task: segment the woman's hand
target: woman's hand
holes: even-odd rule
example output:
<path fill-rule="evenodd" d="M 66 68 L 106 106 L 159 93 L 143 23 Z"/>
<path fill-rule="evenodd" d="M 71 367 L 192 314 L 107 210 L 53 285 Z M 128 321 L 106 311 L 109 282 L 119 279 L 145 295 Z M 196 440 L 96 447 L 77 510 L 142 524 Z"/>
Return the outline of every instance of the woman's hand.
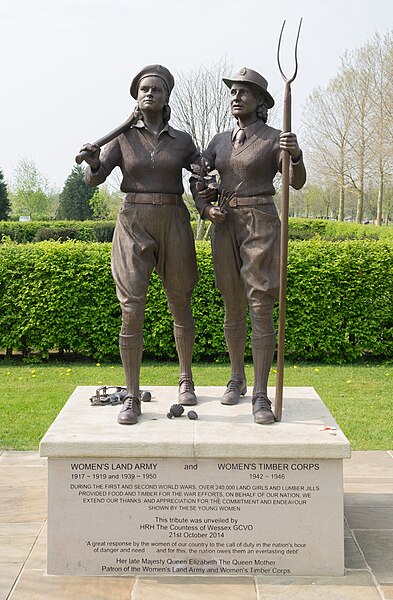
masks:
<path fill-rule="evenodd" d="M 207 207 L 205 213 L 206 211 L 206 215 L 212 223 L 216 225 L 224 222 L 226 217 L 226 214 L 220 211 L 219 207 L 211 205 L 212 206 Z"/>
<path fill-rule="evenodd" d="M 297 138 L 295 134 L 291 132 L 280 133 L 280 146 L 281 150 L 285 150 L 289 152 L 295 162 L 301 157 L 301 151 L 297 141 Z"/>
<path fill-rule="evenodd" d="M 92 170 L 97 170 L 100 165 L 99 155 L 100 157 L 100 147 L 89 143 L 87 143 L 81 148 L 80 152 L 84 152 L 87 153 L 83 158 L 90 166 Z"/>
<path fill-rule="evenodd" d="M 203 185 L 199 181 L 196 185 L 197 192 L 200 197 L 207 202 L 211 203 L 212 202 L 216 201 L 217 197 L 217 190 L 213 188 L 206 186 L 208 187 L 203 187 Z"/>

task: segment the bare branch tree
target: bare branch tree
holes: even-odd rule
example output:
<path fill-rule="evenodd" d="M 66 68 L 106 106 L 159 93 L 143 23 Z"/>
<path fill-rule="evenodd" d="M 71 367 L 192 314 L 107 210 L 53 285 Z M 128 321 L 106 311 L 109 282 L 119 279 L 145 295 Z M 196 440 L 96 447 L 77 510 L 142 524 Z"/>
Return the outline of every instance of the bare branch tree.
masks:
<path fill-rule="evenodd" d="M 377 226 L 382 224 L 382 217 L 385 183 L 393 173 L 393 165 L 391 147 L 391 140 L 393 133 L 393 97 L 392 93 L 393 61 L 393 33 L 387 33 L 383 39 L 376 33 L 370 44 L 366 46 L 364 54 L 364 61 L 367 69 L 371 76 L 372 94 L 373 102 L 370 108 L 371 112 L 371 126 L 374 142 L 375 151 L 372 156 L 375 169 L 375 179 L 378 185 L 376 219 Z"/>
<path fill-rule="evenodd" d="M 329 178 L 337 183 L 340 193 L 338 216 L 339 221 L 344 218 L 344 198 L 346 190 L 357 197 L 356 221 L 360 223 L 363 218 L 364 206 L 370 206 L 370 199 L 378 196 L 376 213 L 378 225 L 382 223 L 383 195 L 393 171 L 393 156 L 391 150 L 391 139 L 393 132 L 393 94 L 391 82 L 393 77 L 393 34 L 391 31 L 382 39 L 377 35 L 360 49 L 345 53 L 339 73 L 325 89 L 316 89 L 308 99 L 304 113 L 304 122 L 308 136 L 310 182 Z"/>
<path fill-rule="evenodd" d="M 190 134 L 200 151 L 204 150 L 214 135 L 231 127 L 232 121 L 228 99 L 222 79 L 232 73 L 233 63 L 225 57 L 220 59 L 209 67 L 202 65 L 186 72 L 176 73 L 176 84 L 171 99 L 171 105 L 173 112 L 172 118 L 174 125 Z"/>
<path fill-rule="evenodd" d="M 176 73 L 176 85 L 171 97 L 171 105 L 173 113 L 172 120 L 174 126 L 189 133 L 200 151 L 203 152 L 214 135 L 219 132 L 229 129 L 232 125 L 232 119 L 228 99 L 222 78 L 233 72 L 233 63 L 225 57 L 220 59 L 209 67 L 202 65 L 186 72 Z M 205 232 L 205 225 L 203 220 L 198 218 L 196 239 L 203 239 Z"/>
<path fill-rule="evenodd" d="M 347 104 L 345 96 L 346 83 L 344 77 L 335 77 L 325 90 L 317 89 L 308 99 L 304 112 L 304 122 L 306 126 L 307 138 L 310 154 L 309 162 L 311 167 L 312 175 L 309 179 L 320 179 L 334 181 L 338 190 L 339 196 L 337 213 L 339 222 L 344 220 L 345 204 L 345 195 L 348 179 L 348 174 L 346 168 L 346 157 L 349 151 L 348 136 L 352 118 L 351 111 Z"/>

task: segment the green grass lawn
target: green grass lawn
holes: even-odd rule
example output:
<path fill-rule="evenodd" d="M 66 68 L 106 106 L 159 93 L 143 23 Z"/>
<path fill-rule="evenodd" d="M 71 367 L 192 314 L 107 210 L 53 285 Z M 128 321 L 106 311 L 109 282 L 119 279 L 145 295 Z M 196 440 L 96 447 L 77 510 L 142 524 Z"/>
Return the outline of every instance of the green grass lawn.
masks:
<path fill-rule="evenodd" d="M 89 362 L 56 362 L 25 364 L 18 359 L 7 362 L 3 360 L 0 364 L 0 449 L 36 450 L 40 440 L 76 386 L 124 385 L 124 376 L 121 364 L 96 364 Z M 349 440 L 353 450 L 393 450 L 393 362 L 366 363 L 337 366 L 304 363 L 286 364 L 284 385 L 314 387 L 341 427 Z M 149 385 L 177 385 L 178 368 L 176 363 L 163 363 L 145 362 L 142 367 L 141 386 L 147 389 Z M 229 374 L 229 366 L 222 364 L 194 364 L 194 385 L 226 385 Z M 248 383 L 252 384 L 252 365 L 246 365 Z M 275 386 L 275 369 L 272 369 L 269 386 Z"/>

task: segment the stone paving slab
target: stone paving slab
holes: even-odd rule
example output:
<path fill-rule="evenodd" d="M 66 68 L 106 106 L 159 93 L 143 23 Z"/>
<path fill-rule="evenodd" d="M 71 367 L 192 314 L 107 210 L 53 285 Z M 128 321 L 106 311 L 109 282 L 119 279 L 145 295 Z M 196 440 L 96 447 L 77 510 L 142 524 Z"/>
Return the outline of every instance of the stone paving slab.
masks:
<path fill-rule="evenodd" d="M 5 600 L 9 597 L 9 593 L 13 586 L 16 580 L 24 565 L 23 561 L 19 563 L 7 562 L 0 562 L 0 600 Z"/>
<path fill-rule="evenodd" d="M 367 570 L 367 565 L 358 545 L 354 539 L 351 537 L 344 539 L 344 543 L 345 565 L 346 569 L 359 570 Z"/>
<path fill-rule="evenodd" d="M 131 592 L 134 584 L 134 580 L 121 578 L 75 577 L 69 577 L 49 576 L 45 575 L 43 571 L 28 570 L 24 570 L 20 578 L 16 587 L 10 595 L 9 600 L 90 600 L 106 600 L 110 599 L 119 600 L 130 600 L 131 596 Z"/>
<path fill-rule="evenodd" d="M 11 523 L 30 523 L 35 521 L 42 522 L 46 517 L 47 508 L 46 507 L 46 493 L 44 489 L 36 487 L 24 487 L 21 485 L 10 488 L 2 488 L 1 501 L 1 521 Z"/>
<path fill-rule="evenodd" d="M 370 479 L 380 479 L 379 483 L 387 482 L 393 482 L 393 458 L 388 451 L 357 451 L 352 453 L 351 461 L 344 461 L 344 476 L 346 480 L 351 481 L 351 478 L 359 478 L 363 482 L 365 478 Z"/>
<path fill-rule="evenodd" d="M 25 564 L 25 570 L 36 570 L 41 571 L 44 573 L 46 572 L 47 554 L 47 524 L 45 523 L 42 528 L 40 533 L 29 555 Z"/>
<path fill-rule="evenodd" d="M 393 584 L 393 530 L 368 530 L 370 531 L 363 530 L 354 532 L 357 541 L 362 549 L 366 561 L 373 573 L 375 577 L 380 584 Z"/>
<path fill-rule="evenodd" d="M 275 580 L 270 582 L 263 579 L 257 581 L 257 589 L 259 594 L 259 598 L 265 600 L 380 600 L 380 596 L 374 585 L 370 574 L 362 571 L 351 571 L 345 577 L 331 578 L 292 578 L 288 580 Z"/>
<path fill-rule="evenodd" d="M 45 469 L 46 465 L 46 460 L 40 457 L 38 452 L 34 451 L 10 451 L 6 450 L 4 451 L 0 451 L 0 467 L 9 467 L 16 466 L 20 467 L 24 466 L 29 467 L 35 466 L 39 466 Z"/>
<path fill-rule="evenodd" d="M 351 529 L 362 529 L 360 530 L 369 529 L 383 529 L 381 530 L 389 529 L 393 530 L 393 507 L 354 506 L 345 506 L 345 516 L 348 524 Z"/>
<path fill-rule="evenodd" d="M 352 507 L 371 507 L 375 508 L 388 507 L 393 507 L 393 493 L 370 493 L 365 492 L 361 493 L 346 493 L 344 497 L 344 502 L 345 506 Z"/>
<path fill-rule="evenodd" d="M 41 483 L 45 487 L 47 477 L 46 474 L 46 469 L 41 465 L 12 465 L 10 466 L 0 462 L 0 489 L 9 488 L 11 490 L 20 486 L 20 482 L 22 479 L 24 488 L 37 487 L 37 484 Z"/>
<path fill-rule="evenodd" d="M 232 599 L 241 600 L 257 600 L 255 584 L 253 578 L 229 578 L 199 577 L 179 577 L 153 578 L 139 578 L 133 590 L 132 596 L 132 600 L 228 600 Z"/>
<path fill-rule="evenodd" d="M 383 585 L 382 584 L 381 589 L 383 596 L 384 600 L 393 600 L 393 584 L 388 584 L 390 585 Z"/>
<path fill-rule="evenodd" d="M 344 478 L 345 484 L 345 492 L 351 494 L 355 494 L 359 497 L 364 494 L 374 494 L 378 493 L 392 495 L 393 493 L 393 481 L 391 484 L 375 483 L 371 482 L 363 483 L 352 483 Z"/>

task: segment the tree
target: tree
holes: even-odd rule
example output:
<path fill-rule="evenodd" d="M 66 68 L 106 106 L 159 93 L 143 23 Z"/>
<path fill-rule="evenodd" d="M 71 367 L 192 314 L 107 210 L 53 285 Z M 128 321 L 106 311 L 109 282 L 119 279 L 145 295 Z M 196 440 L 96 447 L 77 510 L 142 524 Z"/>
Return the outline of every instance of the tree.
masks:
<path fill-rule="evenodd" d="M 105 220 L 109 218 L 110 210 L 110 196 L 108 192 L 105 188 L 97 188 L 89 202 L 92 212 L 92 218 L 95 220 Z"/>
<path fill-rule="evenodd" d="M 33 160 L 25 158 L 23 158 L 18 161 L 15 171 L 12 187 L 11 202 L 13 214 L 30 216 L 33 219 L 46 219 L 51 216 L 54 199 L 54 194 L 49 189 L 49 185 L 47 180 L 39 171 Z"/>
<path fill-rule="evenodd" d="M 339 221 L 343 221 L 345 216 L 345 194 L 348 176 L 346 159 L 349 151 L 348 134 L 352 119 L 351 111 L 346 98 L 347 83 L 345 75 L 339 75 L 329 83 L 326 89 L 317 88 L 309 98 L 304 112 L 308 137 L 308 144 L 310 148 L 310 156 L 309 163 L 312 167 L 310 180 L 318 183 L 321 179 L 335 181 L 339 194 L 337 210 Z"/>
<path fill-rule="evenodd" d="M 9 218 L 9 214 L 11 209 L 10 201 L 8 195 L 7 185 L 4 180 L 4 176 L 2 171 L 0 168 L 0 220 L 6 220 Z"/>
<path fill-rule="evenodd" d="M 59 197 L 59 205 L 57 215 L 57 219 L 72 220 L 86 220 L 93 218 L 93 211 L 90 202 L 97 189 L 96 187 L 92 188 L 87 185 L 84 179 L 84 169 L 80 166 L 74 166 L 65 183 L 63 189 Z"/>
<path fill-rule="evenodd" d="M 351 106 L 354 117 L 349 134 L 349 142 L 351 150 L 349 164 L 349 173 L 352 186 L 356 193 L 357 197 L 356 222 L 361 224 L 364 213 L 364 207 L 367 169 L 369 165 L 371 153 L 369 151 L 372 144 L 370 116 L 370 109 L 369 105 L 371 94 L 371 74 L 364 64 L 362 53 L 358 52 L 353 55 L 346 55 L 348 62 L 346 67 L 350 82 L 348 89 L 348 106 Z"/>
<path fill-rule="evenodd" d="M 209 68 L 203 65 L 186 72 L 177 73 L 176 84 L 171 97 L 171 106 L 173 110 L 173 119 L 174 126 L 189 133 L 200 151 L 203 152 L 214 135 L 231 127 L 232 119 L 228 99 L 222 79 L 233 71 L 232 63 L 225 58 L 221 58 Z M 204 222 L 198 217 L 197 239 L 202 239 L 204 235 Z"/>
<path fill-rule="evenodd" d="M 393 96 L 391 83 L 393 75 L 393 31 L 381 38 L 377 35 L 361 48 L 344 55 L 339 73 L 325 89 L 317 89 L 308 99 L 305 112 L 306 128 L 308 133 L 310 156 L 308 162 L 312 167 L 310 179 L 315 183 L 324 180 L 324 189 L 332 189 L 327 179 L 335 180 L 339 187 L 340 193 L 338 212 L 339 221 L 344 218 L 344 195 L 347 205 L 347 212 L 356 197 L 356 221 L 361 222 L 365 209 L 371 215 L 376 216 L 377 223 L 381 225 L 383 218 L 383 210 L 388 211 L 388 197 L 385 198 L 385 190 L 390 189 L 389 185 L 393 171 L 393 156 L 391 152 L 391 138 L 393 134 Z"/>
<path fill-rule="evenodd" d="M 209 68 L 203 65 L 189 71 L 177 73 L 176 84 L 171 99 L 171 106 L 173 110 L 173 119 L 174 125 L 189 133 L 201 152 L 205 149 L 212 138 L 215 134 L 231 127 L 232 119 L 228 99 L 225 93 L 222 78 L 232 72 L 232 63 L 225 58 L 221 58 Z"/>
<path fill-rule="evenodd" d="M 391 81 L 393 77 L 393 32 L 386 34 L 384 38 L 375 33 L 372 43 L 368 44 L 365 59 L 368 71 L 372 74 L 373 97 L 374 101 L 371 107 L 371 125 L 374 137 L 375 151 L 373 158 L 375 164 L 376 180 L 378 187 L 376 210 L 376 224 L 381 226 L 384 200 L 385 183 L 392 172 L 392 165 L 390 148 L 393 131 L 393 98 Z"/>

